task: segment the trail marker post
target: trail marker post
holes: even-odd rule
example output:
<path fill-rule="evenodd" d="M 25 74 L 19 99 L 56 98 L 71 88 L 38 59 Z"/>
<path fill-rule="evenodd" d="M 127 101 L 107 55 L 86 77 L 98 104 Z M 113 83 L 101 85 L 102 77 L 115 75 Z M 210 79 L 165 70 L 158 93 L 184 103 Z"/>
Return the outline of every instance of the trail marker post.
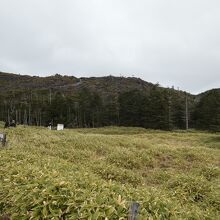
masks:
<path fill-rule="evenodd" d="M 130 211 L 129 215 L 128 220 L 136 220 L 138 215 L 138 211 L 140 206 L 140 204 L 136 202 L 132 202 L 130 207 Z"/>

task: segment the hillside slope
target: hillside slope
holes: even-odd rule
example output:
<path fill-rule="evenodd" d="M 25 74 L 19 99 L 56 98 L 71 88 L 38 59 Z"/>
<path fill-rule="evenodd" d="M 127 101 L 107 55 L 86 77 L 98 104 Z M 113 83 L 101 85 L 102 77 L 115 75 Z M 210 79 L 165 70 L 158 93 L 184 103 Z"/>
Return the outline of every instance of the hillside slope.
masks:
<path fill-rule="evenodd" d="M 169 130 L 175 129 L 194 128 L 220 131 L 220 89 L 211 90 L 196 96 L 183 91 L 162 87 L 133 77 L 115 77 L 111 76 L 103 77 L 78 78 L 71 76 L 62 76 L 57 74 L 53 76 L 45 77 L 34 77 L 0 72 L 0 120 L 7 121 L 14 119 L 20 124 L 39 125 L 46 125 L 50 122 L 56 123 L 62 123 L 69 127 L 97 127 L 113 125 L 130 126 L 140 126 L 146 128 Z"/>
<path fill-rule="evenodd" d="M 138 78 L 132 77 L 116 77 L 112 76 L 100 77 L 92 77 L 88 78 L 84 77 L 78 78 L 71 76 L 62 76 L 58 74 L 53 76 L 45 77 L 31 76 L 14 74 L 10 73 L 0 72 L 0 92 L 8 92 L 14 90 L 20 90 L 51 89 L 69 92 L 72 93 L 86 88 L 91 91 L 94 91 L 100 94 L 106 95 L 125 92 L 133 90 L 148 91 L 155 85 L 145 81 Z"/>

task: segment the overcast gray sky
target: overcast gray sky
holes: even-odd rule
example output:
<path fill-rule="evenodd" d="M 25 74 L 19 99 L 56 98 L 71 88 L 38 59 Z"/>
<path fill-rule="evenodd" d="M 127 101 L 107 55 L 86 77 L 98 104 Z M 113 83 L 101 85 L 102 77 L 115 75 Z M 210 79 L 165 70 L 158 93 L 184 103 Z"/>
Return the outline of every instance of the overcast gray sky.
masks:
<path fill-rule="evenodd" d="M 120 75 L 125 76 L 135 76 L 154 83 L 158 82 L 164 86 L 174 86 L 195 94 L 214 87 L 220 87 L 220 0 L 0 0 L 0 71 L 43 76 L 59 73 L 63 75 L 86 76 Z"/>

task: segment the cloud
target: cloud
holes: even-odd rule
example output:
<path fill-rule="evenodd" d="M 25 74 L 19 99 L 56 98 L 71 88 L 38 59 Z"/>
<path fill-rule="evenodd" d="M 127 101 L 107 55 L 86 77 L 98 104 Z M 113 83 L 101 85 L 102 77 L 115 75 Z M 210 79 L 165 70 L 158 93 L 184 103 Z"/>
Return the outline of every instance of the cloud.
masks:
<path fill-rule="evenodd" d="M 175 86 L 193 93 L 197 93 L 213 87 L 220 87 L 220 2 L 216 0 L 187 0 L 183 1 L 169 0 L 104 0 L 24 0 L 0 0 L 0 70 L 4 71 L 43 76 L 58 73 L 78 76 L 91 76 L 114 75 L 135 76 L 154 83 L 158 82 L 164 86 Z"/>

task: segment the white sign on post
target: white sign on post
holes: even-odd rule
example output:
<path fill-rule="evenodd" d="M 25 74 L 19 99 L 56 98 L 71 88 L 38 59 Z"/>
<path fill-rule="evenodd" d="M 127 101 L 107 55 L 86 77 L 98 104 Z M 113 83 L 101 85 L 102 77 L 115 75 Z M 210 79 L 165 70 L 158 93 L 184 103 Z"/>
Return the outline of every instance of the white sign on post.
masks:
<path fill-rule="evenodd" d="M 0 133 L 0 142 L 2 146 L 5 146 L 6 144 L 6 134 Z"/>
<path fill-rule="evenodd" d="M 59 131 L 60 130 L 64 130 L 64 125 L 62 124 L 57 124 L 57 130 Z"/>
<path fill-rule="evenodd" d="M 0 139 L 4 140 L 2 139 L 4 139 L 4 134 L 0 133 Z"/>

